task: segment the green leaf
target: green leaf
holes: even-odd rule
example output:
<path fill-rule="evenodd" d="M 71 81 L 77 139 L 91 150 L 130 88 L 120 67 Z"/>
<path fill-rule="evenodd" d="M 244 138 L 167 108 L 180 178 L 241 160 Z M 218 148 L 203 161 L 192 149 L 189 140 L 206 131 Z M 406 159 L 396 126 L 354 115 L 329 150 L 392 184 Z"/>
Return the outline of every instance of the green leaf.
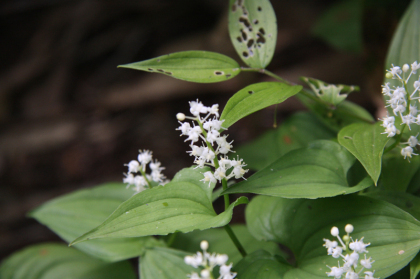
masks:
<path fill-rule="evenodd" d="M 134 279 L 136 276 L 129 262 L 107 263 L 89 256 L 76 249 L 70 248 L 65 245 L 48 243 L 31 246 L 15 253 L 4 261 L 2 263 L 0 267 L 0 278 L 27 279 L 53 279 L 57 278 L 76 279 L 117 279 L 121 278 Z"/>
<path fill-rule="evenodd" d="M 136 237 L 151 235 L 164 235 L 178 231 L 187 232 L 197 229 L 203 230 L 214 227 L 218 227 L 226 225 L 231 219 L 234 206 L 248 202 L 246 197 L 241 197 L 231 204 L 226 211 L 218 215 L 215 212 L 212 205 L 211 187 L 207 184 L 197 180 L 190 179 L 204 170 L 190 168 L 183 170 L 177 174 L 177 178 L 171 182 L 163 186 L 159 186 L 139 193 L 120 205 L 104 223 L 73 241 L 71 245 L 84 241 L 99 238 L 113 238 Z"/>
<path fill-rule="evenodd" d="M 234 77 L 240 73 L 240 66 L 236 61 L 224 55 L 218 53 L 203 51 L 184 51 L 161 56 L 147 60 L 129 64 L 121 65 L 119 67 L 164 74 L 182 80 L 200 83 L 211 83 L 224 81 Z"/>
<path fill-rule="evenodd" d="M 206 240 L 210 243 L 208 251 L 222 254 L 227 254 L 229 258 L 228 263 L 233 263 L 234 265 L 242 259 L 242 256 L 224 229 L 219 228 L 200 231 L 195 231 L 184 234 L 178 234 L 175 241 L 172 246 L 173 248 L 180 249 L 194 253 L 200 249 L 200 243 L 202 240 Z M 244 225 L 232 225 L 231 227 L 240 242 L 248 254 L 261 249 L 265 249 L 270 255 L 279 254 L 285 254 L 281 252 L 276 243 L 272 242 L 258 241 L 252 236 Z"/>
<path fill-rule="evenodd" d="M 359 53 L 362 49 L 362 19 L 363 3 L 359 0 L 345 0 L 343 1 L 335 2 L 329 9 L 325 11 L 317 21 L 312 31 L 314 35 L 323 39 L 333 46 L 339 49 Z"/>
<path fill-rule="evenodd" d="M 101 224 L 121 203 L 128 199 L 133 195 L 133 191 L 126 189 L 125 185 L 121 183 L 110 183 L 90 189 L 85 189 L 74 192 L 52 200 L 46 203 L 29 213 L 29 215 L 48 227 L 66 241 L 70 242 L 77 237 Z M 75 245 L 75 247 L 90 255 L 100 258 L 107 261 L 117 261 L 141 255 L 145 247 L 160 245 L 165 245 L 152 237 L 94 240 L 90 242 L 82 243 Z"/>
<path fill-rule="evenodd" d="M 277 82 L 262 82 L 247 86 L 236 93 L 229 99 L 220 117 L 220 120 L 224 120 L 223 127 L 228 128 L 237 121 L 255 112 L 271 105 L 278 104 L 284 101 L 288 98 L 298 93 L 302 88 L 302 86 L 292 86 Z"/>
<path fill-rule="evenodd" d="M 346 99 L 349 93 L 353 91 L 359 91 L 359 87 L 355 86 L 351 86 L 339 84 L 337 85 L 333 84 L 329 84 L 320 80 L 306 77 L 301 77 L 300 79 L 310 86 L 315 95 L 322 100 L 328 103 L 333 105 L 337 105 Z"/>
<path fill-rule="evenodd" d="M 376 185 L 381 172 L 381 164 L 383 151 L 390 138 L 383 134 L 384 130 L 379 121 L 374 125 L 363 123 L 356 123 L 343 128 L 338 134 L 338 142 L 354 155 L 362 164 Z"/>
<path fill-rule="evenodd" d="M 248 66 L 256 68 L 265 68 L 270 62 L 273 56 L 275 49 L 277 37 L 277 27 L 276 16 L 269 0 L 230 0 L 229 23 L 229 34 L 233 45 L 238 54 L 241 58 Z"/>
<path fill-rule="evenodd" d="M 334 108 L 329 107 L 324 104 L 318 103 L 302 94 L 297 94 L 296 97 L 306 106 L 317 115 L 318 118 L 327 126 L 331 129 L 337 132 L 342 128 L 353 123 L 359 123 L 374 122 L 373 118 L 368 111 L 367 111 L 362 107 L 354 103 L 345 100 L 340 103 Z M 311 92 L 308 93 L 312 94 Z"/>
<path fill-rule="evenodd" d="M 139 262 L 140 278 L 143 279 L 187 279 L 187 274 L 191 274 L 191 272 L 199 272 L 198 270 L 184 263 L 184 256 L 190 255 L 188 253 L 173 249 L 160 247 L 156 247 L 147 250 L 144 256 L 141 257 Z"/>
<path fill-rule="evenodd" d="M 398 191 L 377 190 L 366 193 L 363 193 L 363 195 L 373 198 L 383 200 L 393 204 L 403 210 L 409 213 L 414 217 L 419 220 L 420 218 L 420 198 L 411 194 Z"/>
<path fill-rule="evenodd" d="M 238 274 L 238 278 L 245 279 L 253 279 L 257 278 L 272 279 L 281 279 L 286 272 L 293 267 L 285 263 L 280 262 L 274 257 L 267 252 L 262 250 L 258 250 L 251 254 L 249 254 L 244 258 L 235 266 L 235 270 Z"/>
<path fill-rule="evenodd" d="M 378 188 L 382 190 L 392 190 L 401 191 L 405 192 L 409 186 L 410 182 L 420 167 L 420 159 L 417 155 L 412 157 L 409 163 L 398 151 L 398 154 L 390 154 L 390 156 L 384 156 L 382 166 L 382 170 L 380 178 L 378 184 Z"/>
<path fill-rule="evenodd" d="M 305 112 L 300 112 L 293 115 L 284 121 L 279 128 L 267 132 L 252 142 L 242 146 L 237 149 L 237 154 L 247 163 L 247 167 L 255 170 L 259 170 L 266 166 L 285 154 L 292 150 L 308 146 L 309 143 L 315 140 L 322 139 L 328 139 L 335 138 L 336 134 L 329 129 L 321 122 L 317 118 L 313 113 Z"/>
<path fill-rule="evenodd" d="M 410 262 L 410 279 L 416 279 L 416 278 L 420 271 L 420 254 L 416 254 L 418 255 Z"/>
<path fill-rule="evenodd" d="M 418 252 L 420 248 L 420 222 L 407 213 L 395 206 L 387 202 L 362 196 L 350 195 L 314 200 L 302 199 L 287 199 L 274 197 L 260 196 L 255 197 L 246 208 L 246 221 L 251 234 L 259 240 L 275 241 L 288 246 L 294 254 L 296 261 L 296 268 L 290 270 L 284 275 L 284 279 L 299 278 L 305 279 L 320 278 L 327 278 L 325 273 L 331 271 L 326 265 L 337 266 L 337 260 L 328 255 L 323 243 L 324 238 L 331 239 L 330 230 L 332 226 L 337 226 L 341 231 L 347 223 L 351 223 L 354 227 L 354 231 L 351 235 L 354 240 L 364 237 L 365 243 L 370 243 L 368 256 L 375 260 L 372 269 L 376 270 L 375 277 L 385 278 L 396 272 L 409 263 Z"/>
<path fill-rule="evenodd" d="M 232 193 L 251 193 L 281 197 L 290 198 L 312 198 L 329 197 L 344 194 L 353 193 L 364 189 L 372 185 L 372 181 L 368 178 L 363 179 L 355 186 L 348 185 L 346 176 L 347 172 L 355 161 L 354 157 L 338 144 L 331 141 L 320 140 L 311 144 L 309 147 L 291 151 L 244 181 L 238 183 L 229 188 L 221 194 Z"/>

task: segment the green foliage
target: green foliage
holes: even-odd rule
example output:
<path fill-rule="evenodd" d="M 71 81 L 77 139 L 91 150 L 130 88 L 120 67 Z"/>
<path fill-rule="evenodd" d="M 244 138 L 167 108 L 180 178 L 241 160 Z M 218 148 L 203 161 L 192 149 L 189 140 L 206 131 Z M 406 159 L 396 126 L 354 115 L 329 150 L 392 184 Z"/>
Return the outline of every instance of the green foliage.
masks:
<path fill-rule="evenodd" d="M 285 274 L 283 278 L 326 278 L 325 272 L 329 271 L 326 265 L 333 266 L 337 264 L 337 260 L 327 255 L 326 250 L 322 245 L 322 238 L 331 239 L 330 230 L 333 225 L 342 228 L 349 223 L 353 224 L 355 230 L 352 234 L 354 238 L 364 237 L 365 242 L 372 243 L 369 247 L 369 256 L 375 259 L 375 276 L 385 278 L 396 272 L 410 262 L 420 249 L 420 222 L 401 209 L 387 202 L 360 196 L 348 195 L 339 197 L 311 200 L 307 199 L 286 199 L 275 197 L 259 196 L 254 198 L 249 204 L 246 210 L 246 221 L 251 234 L 258 239 L 278 242 L 286 245 L 292 250 L 297 262 L 296 267 Z"/>
<path fill-rule="evenodd" d="M 181 251 L 168 248 L 156 247 L 147 250 L 144 256 L 140 258 L 139 266 L 140 274 L 140 279 L 153 279 L 157 278 L 162 279 L 183 279 L 187 278 L 186 274 L 189 274 L 194 271 L 196 272 L 198 270 L 188 265 L 184 262 L 184 257 L 188 255 L 188 253 Z"/>
<path fill-rule="evenodd" d="M 238 278 L 245 279 L 263 278 L 270 279 L 275 279 L 282 278 L 285 273 L 293 267 L 288 264 L 283 262 L 280 262 L 274 257 L 265 251 L 263 250 L 258 250 L 242 259 L 236 266 L 235 269 L 238 273 Z"/>
<path fill-rule="evenodd" d="M 270 62 L 273 56 L 275 49 L 277 37 L 277 31 L 276 16 L 269 0 L 230 0 L 229 5 L 230 10 L 229 15 L 229 33 L 232 43 L 241 59 L 250 67 L 259 68 L 265 68 Z"/>
<path fill-rule="evenodd" d="M 282 123 L 281 126 L 274 130 L 271 130 L 265 133 L 252 142 L 242 146 L 237 149 L 239 156 L 244 159 L 250 169 L 260 170 L 277 159 L 290 151 L 308 146 L 310 142 L 320 139 L 331 139 L 336 137 L 336 134 L 324 125 L 313 113 L 303 112 L 299 112 L 291 116 Z"/>
<path fill-rule="evenodd" d="M 73 248 L 70 248 L 65 245 L 59 244 L 52 244 L 48 243 L 31 246 L 15 253 L 1 264 L 0 269 L 0 278 L 9 279 L 52 279 L 57 278 L 80 279 L 116 279 L 123 278 L 132 279 L 136 278 L 135 274 L 128 262 L 108 263 L 102 261 L 91 257 Z"/>
<path fill-rule="evenodd" d="M 149 60 L 118 66 L 121 68 L 126 68 L 164 74 L 182 80 L 201 83 L 211 83 L 224 81 L 234 77 L 240 73 L 240 67 L 238 63 L 229 57 L 217 53 L 204 51 L 186 51 L 160 56 Z"/>
<path fill-rule="evenodd" d="M 250 85 L 239 91 L 230 98 L 225 107 L 219 119 L 224 120 L 223 127 L 228 128 L 237 121 L 245 117 L 246 116 L 271 105 L 278 104 L 284 101 L 288 98 L 298 93 L 302 88 L 302 86 L 291 86 L 283 83 L 275 82 L 263 82 Z"/>
<path fill-rule="evenodd" d="M 194 169 L 193 168 L 181 170 L 173 181 L 163 186 L 159 186 L 137 194 L 120 205 L 102 224 L 81 236 L 72 242 L 71 245 L 84 241 L 92 239 L 109 237 L 113 238 L 130 237 L 136 237 L 152 235 L 164 235 L 178 231 L 187 232 L 197 229 L 201 230 L 210 228 L 223 226 L 229 223 L 232 216 L 234 206 L 247 202 L 247 198 L 243 197 L 232 203 L 226 211 L 218 215 L 213 210 L 211 193 L 213 187 L 196 179 L 201 170 Z"/>
<path fill-rule="evenodd" d="M 120 183 L 110 183 L 90 189 L 85 189 L 74 192 L 52 200 L 32 211 L 29 215 L 48 227 L 62 238 L 69 243 L 77 237 L 101 224 L 121 203 L 130 198 L 133 194 L 132 190 L 127 190 L 124 184 Z M 75 247 L 86 253 L 98 258 L 108 261 L 117 261 L 141 255 L 144 251 L 145 247 L 160 245 L 165 245 L 151 237 L 136 238 L 110 239 L 95 240 L 75 245 Z"/>
<path fill-rule="evenodd" d="M 372 185 L 372 181 L 368 178 L 364 179 L 354 186 L 347 183 L 347 172 L 354 162 L 354 157 L 338 144 L 330 141 L 318 141 L 306 148 L 291 151 L 274 162 L 256 173 L 246 180 L 238 183 L 228 189 L 225 193 L 253 193 L 288 198 L 312 198 L 329 197 L 344 194 L 353 193 L 364 189 Z"/>
<path fill-rule="evenodd" d="M 191 254 L 196 252 L 202 240 L 206 240 L 210 243 L 209 252 L 221 253 L 229 255 L 229 261 L 236 265 L 242 258 L 238 250 L 234 245 L 225 230 L 220 228 L 201 231 L 196 230 L 192 232 L 184 234 L 178 234 L 174 243 L 171 247 L 191 252 Z M 273 242 L 259 241 L 252 236 L 244 225 L 233 225 L 232 229 L 237 236 L 242 245 L 246 247 L 247 254 L 262 249 L 271 255 L 282 255 L 284 258 L 288 256 L 280 250 L 276 243 Z"/>
<path fill-rule="evenodd" d="M 378 121 L 375 125 L 359 123 L 356 123 L 346 127 L 341 130 L 338 135 L 338 142 L 354 155 L 362 164 L 376 185 L 380 175 L 383 150 L 390 138 L 383 134 L 383 128 Z"/>

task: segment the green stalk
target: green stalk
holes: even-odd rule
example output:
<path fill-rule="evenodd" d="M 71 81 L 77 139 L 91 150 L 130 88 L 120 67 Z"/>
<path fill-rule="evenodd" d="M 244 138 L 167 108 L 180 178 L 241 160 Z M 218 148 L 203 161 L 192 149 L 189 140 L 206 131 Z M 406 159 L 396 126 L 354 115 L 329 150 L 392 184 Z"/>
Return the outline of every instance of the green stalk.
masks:
<path fill-rule="evenodd" d="M 245 250 L 239 241 L 231 228 L 229 224 L 228 224 L 224 226 L 224 227 L 229 236 L 232 240 L 235 245 L 240 253 L 241 253 L 242 257 L 246 257 L 247 255 L 246 251 Z"/>

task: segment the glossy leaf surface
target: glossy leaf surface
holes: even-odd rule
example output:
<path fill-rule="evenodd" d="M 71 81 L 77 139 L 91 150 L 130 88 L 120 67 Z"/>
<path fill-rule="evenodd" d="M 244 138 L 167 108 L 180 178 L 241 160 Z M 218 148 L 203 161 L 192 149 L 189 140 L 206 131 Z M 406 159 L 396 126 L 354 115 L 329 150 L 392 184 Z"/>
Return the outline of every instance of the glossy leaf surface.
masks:
<path fill-rule="evenodd" d="M 331 227 L 336 226 L 342 231 L 346 224 L 351 223 L 354 227 L 354 231 L 351 235 L 354 240 L 364 237 L 365 243 L 370 243 L 368 256 L 375 260 L 373 267 L 376 277 L 385 278 L 396 272 L 409 263 L 418 252 L 420 248 L 420 222 L 399 208 L 387 202 L 362 196 L 348 195 L 338 197 L 312 200 L 306 199 L 287 199 L 274 197 L 260 196 L 255 197 L 249 204 L 246 210 L 246 217 L 247 225 L 252 235 L 258 239 L 278 242 L 288 246 L 294 253 L 296 260 L 296 268 L 290 270 L 284 275 L 285 279 L 297 278 L 302 279 L 313 279 L 326 278 L 326 272 L 331 271 L 326 265 L 337 266 L 337 259 L 327 255 L 326 249 L 322 246 L 324 238 L 332 240 L 330 232 Z"/>
<path fill-rule="evenodd" d="M 390 138 L 383 134 L 382 134 L 384 130 L 380 122 L 373 125 L 365 123 L 356 123 L 343 128 L 338 134 L 338 142 L 356 157 L 364 167 L 376 185 L 380 175 L 382 158 L 383 151 Z"/>
<path fill-rule="evenodd" d="M 76 238 L 99 225 L 122 203 L 131 197 L 134 192 L 121 183 L 110 183 L 90 189 L 83 189 L 54 199 L 33 210 L 29 215 L 48 227 L 62 238 L 69 243 Z M 117 261 L 138 256 L 143 252 L 145 247 L 149 247 L 164 244 L 151 237 L 143 237 L 141 238 L 111 239 L 101 240 L 94 240 L 90 242 L 82 243 L 75 245 L 75 247 L 93 256 L 109 261 Z"/>
<path fill-rule="evenodd" d="M 226 193 L 252 193 L 289 198 L 314 198 L 327 197 L 357 192 L 372 185 L 372 181 L 367 177 L 354 186 L 348 184 L 346 175 L 348 170 L 353 164 L 355 160 L 353 156 L 346 150 L 338 144 L 331 141 L 320 140 L 312 143 L 309 147 L 291 151 L 245 180 L 238 183 L 227 189 Z"/>
<path fill-rule="evenodd" d="M 290 97 L 298 93 L 302 88 L 302 86 L 290 86 L 283 83 L 275 82 L 262 82 L 247 86 L 236 93 L 229 99 L 220 117 L 220 120 L 224 120 L 223 127 L 228 128 L 237 121 L 255 112 L 272 105 L 281 103 Z"/>
<path fill-rule="evenodd" d="M 234 77 L 240 73 L 240 66 L 236 61 L 224 55 L 218 53 L 203 51 L 184 51 L 161 56 L 147 60 L 129 64 L 121 65 L 119 67 L 164 74 L 182 80 L 200 83 L 211 83 L 224 81 Z"/>
<path fill-rule="evenodd" d="M 80 279 L 117 279 L 121 278 L 134 279 L 136 276 L 129 262 L 107 263 L 89 256 L 76 249 L 67 247 L 66 245 L 49 243 L 31 246 L 15 253 L 4 261 L 0 267 L 0 278 L 15 279 L 53 279 L 57 278 Z"/>
<path fill-rule="evenodd" d="M 247 202 L 247 198 L 243 197 L 232 203 L 226 211 L 218 215 L 215 212 L 212 205 L 212 197 L 211 193 L 214 186 L 209 188 L 208 184 L 198 180 L 197 176 L 203 177 L 201 173 L 203 169 L 196 169 L 191 168 L 180 171 L 170 183 L 147 190 L 139 193 L 120 205 L 112 215 L 103 223 L 99 226 L 75 240 L 72 244 L 91 239 L 102 238 L 114 238 L 135 237 L 151 235 L 164 235 L 178 231 L 187 232 L 197 229 L 201 230 L 210 228 L 223 226 L 229 222 L 232 216 L 234 206 Z"/>

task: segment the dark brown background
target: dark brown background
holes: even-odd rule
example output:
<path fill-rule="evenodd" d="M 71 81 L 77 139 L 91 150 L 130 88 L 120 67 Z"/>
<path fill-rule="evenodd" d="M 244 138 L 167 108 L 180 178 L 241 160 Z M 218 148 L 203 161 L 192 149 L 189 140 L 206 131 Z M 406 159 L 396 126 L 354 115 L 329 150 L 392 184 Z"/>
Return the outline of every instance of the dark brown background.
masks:
<path fill-rule="evenodd" d="M 53 0 L 2 1 L 0 9 L 1 42 L 0 47 L 0 259 L 29 244 L 58 239 L 54 234 L 34 220 L 25 217 L 26 212 L 50 199 L 77 189 L 109 181 L 121 181 L 125 163 L 136 158 L 138 149 L 150 149 L 166 168 L 165 173 L 170 179 L 180 168 L 191 166 L 193 160 L 184 152 L 189 148 L 175 129 L 178 125 L 174 114 L 188 111 L 188 101 L 200 98 L 206 106 L 218 102 L 222 108 L 231 95 L 250 83 L 269 79 L 259 74 L 245 73 L 229 81 L 215 84 L 195 84 L 177 80 L 161 75 L 116 68 L 117 65 L 138 61 L 181 50 L 205 50 L 219 52 L 239 60 L 230 42 L 227 29 L 227 1 L 221 0 L 155 0 L 151 1 L 137 0 L 108 1 L 90 0 L 77 1 Z M 310 30 L 320 13 L 337 1 L 320 0 L 300 1 L 272 1 L 278 20 L 278 40 L 275 56 L 268 69 L 295 83 L 301 75 L 314 77 L 333 83 L 356 84 L 361 86 L 361 92 L 353 93 L 349 99 L 366 106 L 373 114 L 380 105 L 380 85 L 383 73 L 383 61 L 391 35 L 407 2 L 395 8 L 390 1 L 364 1 L 364 45 L 362 53 L 352 53 L 336 50 L 311 35 Z M 238 122 L 228 131 L 236 146 L 254 138 L 264 131 L 272 128 L 274 110 L 269 108 Z M 293 97 L 278 107 L 277 118 L 279 122 L 292 112 L 303 108 Z M 235 216 L 235 221 L 243 220 L 240 209 Z"/>

